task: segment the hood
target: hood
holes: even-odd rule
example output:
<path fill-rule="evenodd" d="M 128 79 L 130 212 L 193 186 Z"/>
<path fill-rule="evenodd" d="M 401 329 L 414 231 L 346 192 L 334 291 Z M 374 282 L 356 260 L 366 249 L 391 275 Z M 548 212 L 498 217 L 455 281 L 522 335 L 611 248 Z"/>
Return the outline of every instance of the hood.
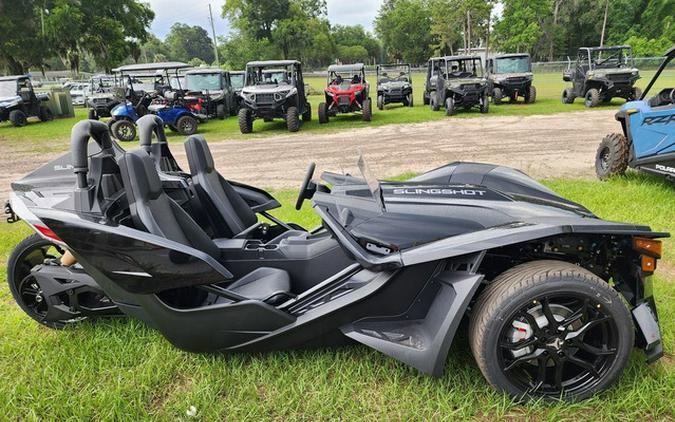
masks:
<path fill-rule="evenodd" d="M 390 81 L 386 82 L 380 82 L 379 84 L 380 88 L 388 89 L 405 88 L 411 87 L 411 83 L 410 82 L 402 81 Z"/>
<path fill-rule="evenodd" d="M 242 94 L 261 93 L 275 93 L 288 92 L 295 88 L 290 85 L 282 85 L 270 84 L 268 85 L 253 85 L 245 87 L 241 90 Z"/>
<path fill-rule="evenodd" d="M 490 74 L 490 79 L 495 80 L 500 80 L 510 78 L 520 78 L 525 77 L 530 78 L 534 77 L 532 72 L 521 72 L 519 73 L 506 73 Z"/>
<path fill-rule="evenodd" d="M 636 68 L 609 68 L 605 69 L 601 68 L 596 69 L 587 71 L 587 76 L 603 77 L 603 75 L 612 75 L 629 74 L 632 76 L 639 76 L 639 70 Z"/>
<path fill-rule="evenodd" d="M 465 84 L 484 84 L 488 81 L 484 78 L 480 78 L 475 77 L 471 78 L 454 78 L 446 80 L 446 84 L 449 86 L 454 87 L 458 87 Z"/>

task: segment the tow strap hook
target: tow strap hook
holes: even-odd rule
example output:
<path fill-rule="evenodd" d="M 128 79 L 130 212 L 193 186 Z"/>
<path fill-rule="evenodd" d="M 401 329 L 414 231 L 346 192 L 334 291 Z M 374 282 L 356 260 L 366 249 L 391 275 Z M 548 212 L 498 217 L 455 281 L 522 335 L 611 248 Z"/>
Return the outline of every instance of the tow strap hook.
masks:
<path fill-rule="evenodd" d="M 10 201 L 6 201 L 5 205 L 4 206 L 4 213 L 7 215 L 6 220 L 9 224 L 14 223 L 20 220 L 20 219 L 14 212 L 11 207 Z"/>

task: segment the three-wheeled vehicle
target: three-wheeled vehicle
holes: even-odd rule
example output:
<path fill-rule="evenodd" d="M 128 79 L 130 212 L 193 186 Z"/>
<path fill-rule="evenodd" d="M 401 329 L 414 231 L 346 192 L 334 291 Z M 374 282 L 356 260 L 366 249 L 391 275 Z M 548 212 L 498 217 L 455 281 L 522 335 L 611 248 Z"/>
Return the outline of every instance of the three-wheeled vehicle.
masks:
<path fill-rule="evenodd" d="M 562 102 L 568 104 L 573 103 L 576 97 L 583 97 L 586 107 L 594 107 L 602 103 L 608 103 L 615 97 L 620 97 L 629 101 L 638 100 L 641 96 L 641 91 L 633 85 L 640 78 L 639 71 L 635 66 L 631 46 L 625 45 L 621 46 L 593 47 L 579 47 L 577 58 L 573 66 L 570 60 L 567 68 L 563 73 L 563 80 L 572 83 L 571 88 L 565 88 L 562 94 Z"/>
<path fill-rule="evenodd" d="M 379 110 L 383 110 L 386 104 L 395 103 L 401 103 L 405 106 L 409 107 L 413 107 L 413 92 L 411 66 L 408 64 L 379 64 L 376 68 L 377 90 L 377 106 Z"/>
<path fill-rule="evenodd" d="M 379 181 L 361 156 L 351 174 L 324 172 L 320 181 L 314 179 L 315 164 L 309 164 L 295 204 L 298 211 L 309 199 L 322 224 L 311 230 L 277 219 L 270 212 L 280 204 L 266 191 L 230 181 L 219 173 L 204 137 L 191 135 L 185 142 L 189 173 L 180 171 L 166 143 L 161 119 L 146 115 L 140 125 L 141 149 L 126 152 L 111 140 L 106 124 L 83 120 L 72 129 L 71 152 L 13 183 L 7 211 L 12 222 L 21 219 L 36 232 L 16 246 L 8 262 L 9 287 L 19 307 L 41 324 L 59 328 L 91 315 L 121 312 L 146 322 L 179 348 L 195 352 L 255 352 L 359 342 L 436 377 L 442 374 L 455 333 L 464 317 L 469 318 L 469 342 L 478 366 L 490 385 L 515 397 L 582 400 L 608 388 L 618 379 L 636 345 L 651 363 L 664 354 L 650 279 L 663 250 L 659 238 L 668 236 L 643 225 L 604 221 L 583 206 L 564 198 L 515 169 L 488 164 L 454 162 L 405 181 Z"/>
<path fill-rule="evenodd" d="M 306 95 L 302 72 L 302 63 L 296 60 L 271 60 L 269 61 L 256 61 L 247 63 L 246 68 L 245 83 L 240 95 L 240 107 L 238 116 L 241 133 L 252 133 L 254 120 L 261 118 L 266 121 L 271 121 L 276 118 L 284 119 L 288 130 L 293 133 L 300 129 L 300 117 L 305 121 L 311 121 L 311 107 Z"/>
<path fill-rule="evenodd" d="M 36 93 L 28 75 L 16 75 L 10 76 L 0 77 L 0 122 L 9 121 L 16 127 L 26 126 L 28 117 L 37 117 L 43 122 L 52 120 L 54 115 L 46 103 L 49 99 L 49 95 L 45 93 Z"/>
<path fill-rule="evenodd" d="M 191 66 L 180 62 L 138 64 L 128 65 L 113 69 L 117 87 L 117 96 L 125 99 L 111 110 L 111 118 L 108 122 L 112 135 L 120 141 L 132 141 L 136 136 L 136 127 L 135 123 L 139 118 L 147 113 L 155 114 L 161 117 L 165 125 L 175 132 L 185 135 L 190 135 L 196 133 L 199 121 L 206 121 L 208 117 L 196 113 L 185 105 L 182 96 L 182 88 L 180 84 L 179 71 Z M 178 86 L 172 87 L 170 82 L 173 76 Z"/>
<path fill-rule="evenodd" d="M 429 59 L 425 87 L 425 95 L 433 111 L 438 111 L 441 107 L 445 108 L 446 116 L 454 115 L 459 107 L 467 111 L 477 105 L 481 113 L 487 113 L 489 109 L 489 90 L 488 81 L 483 73 L 482 60 L 477 54 L 469 56 L 451 56 L 437 57 Z"/>
<path fill-rule="evenodd" d="M 324 90 L 325 102 L 320 103 L 318 109 L 319 122 L 323 124 L 328 123 L 329 118 L 341 113 L 361 113 L 363 121 L 371 121 L 372 117 L 372 104 L 370 96 L 370 85 L 366 79 L 365 67 L 363 63 L 357 63 L 355 64 L 332 65 L 327 68 L 327 85 Z"/>
<path fill-rule="evenodd" d="M 665 53 L 663 61 L 638 101 L 630 101 L 623 105 L 615 117 L 621 126 L 622 132 L 609 134 L 602 140 L 596 154 L 596 174 L 601 179 L 624 173 L 628 167 L 659 175 L 675 182 L 675 87 L 671 86 L 658 87 L 659 91 L 653 97 L 646 97 L 655 86 L 659 77 L 675 57 L 675 46 Z"/>
<path fill-rule="evenodd" d="M 519 96 L 524 98 L 525 103 L 534 103 L 536 100 L 536 89 L 533 83 L 533 75 L 531 67 L 531 59 L 529 54 L 525 53 L 517 54 L 504 54 L 496 56 L 487 60 L 487 76 L 490 86 L 490 91 L 492 98 L 494 104 L 500 104 L 503 98 L 509 98 L 511 102 L 516 102 Z"/>

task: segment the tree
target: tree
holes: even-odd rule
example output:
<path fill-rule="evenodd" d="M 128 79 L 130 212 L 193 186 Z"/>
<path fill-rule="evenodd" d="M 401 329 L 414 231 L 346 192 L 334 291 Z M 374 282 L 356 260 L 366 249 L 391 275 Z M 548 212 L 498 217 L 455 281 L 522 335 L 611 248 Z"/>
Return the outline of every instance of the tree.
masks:
<path fill-rule="evenodd" d="M 387 55 L 394 60 L 401 60 L 412 63 L 421 63 L 426 61 L 430 54 L 430 45 L 432 44 L 430 12 L 426 0 L 386 0 L 382 5 L 375 20 L 375 29 L 382 42 Z"/>
<path fill-rule="evenodd" d="M 40 10 L 34 0 L 24 0 L 10 3 L 0 0 L 0 38 L 0 65 L 13 74 L 24 74 L 28 68 L 33 66 L 42 67 L 51 54 L 51 49 L 42 33 L 40 25 Z"/>
<path fill-rule="evenodd" d="M 494 42 L 500 51 L 505 52 L 528 52 L 534 56 L 537 56 L 536 49 L 544 33 L 543 29 L 544 23 L 550 14 L 550 0 L 502 0 L 503 12 L 500 20 L 495 23 L 493 35 Z"/>
<path fill-rule="evenodd" d="M 170 53 L 171 57 L 176 60 L 186 62 L 193 58 L 198 58 L 208 63 L 212 63 L 215 59 L 212 41 L 205 29 L 200 26 L 192 26 L 181 23 L 174 23 L 171 27 L 170 31 L 165 41 L 165 44 Z"/>
<path fill-rule="evenodd" d="M 336 25 L 331 28 L 331 34 L 336 45 L 344 47 L 347 46 L 359 46 L 365 49 L 367 53 L 364 60 L 371 58 L 375 59 L 378 62 L 381 57 L 381 46 L 378 40 L 364 29 L 361 25 L 350 26 Z"/>

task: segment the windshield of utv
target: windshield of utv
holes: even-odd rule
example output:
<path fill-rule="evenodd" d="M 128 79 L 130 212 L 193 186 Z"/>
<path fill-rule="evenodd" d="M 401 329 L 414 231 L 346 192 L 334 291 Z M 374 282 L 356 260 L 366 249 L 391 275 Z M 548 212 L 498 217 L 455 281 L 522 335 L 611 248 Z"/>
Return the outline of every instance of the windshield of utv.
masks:
<path fill-rule="evenodd" d="M 530 72 L 530 62 L 529 57 L 525 56 L 523 57 L 511 57 L 499 58 L 495 60 L 495 73 L 499 74 L 512 73 L 525 73 Z"/>
<path fill-rule="evenodd" d="M 245 80 L 245 76 L 242 72 L 242 74 L 230 74 L 230 79 L 232 88 L 236 90 L 243 88 Z"/>
<path fill-rule="evenodd" d="M 473 59 L 451 60 L 446 60 L 446 79 L 468 78 L 475 77 L 482 77 L 483 75 L 481 61 L 478 57 Z"/>
<path fill-rule="evenodd" d="M 378 81 L 381 83 L 386 82 L 410 82 L 410 68 L 406 66 L 382 66 L 380 68 Z"/>
<path fill-rule="evenodd" d="M 9 81 L 0 81 L 0 98 L 13 97 L 17 95 L 17 83 L 14 79 Z"/>
<path fill-rule="evenodd" d="M 355 70 L 350 72 L 341 72 L 331 71 L 328 76 L 328 85 L 338 87 L 342 91 L 351 89 L 351 85 L 356 85 L 364 83 L 364 78 L 361 71 Z"/>
<path fill-rule="evenodd" d="M 214 73 L 212 74 L 190 74 L 186 75 L 185 79 L 187 90 L 192 91 L 209 91 L 220 90 L 222 89 L 221 82 L 221 73 Z"/>
<path fill-rule="evenodd" d="M 597 50 L 591 51 L 591 69 L 607 69 L 627 67 L 632 67 L 633 65 L 632 54 L 630 49 L 607 49 L 603 50 Z"/>
<path fill-rule="evenodd" d="M 247 86 L 256 85 L 291 85 L 294 76 L 294 71 L 292 67 L 289 67 L 284 69 L 275 69 L 253 68 L 247 69 L 245 85 Z"/>

